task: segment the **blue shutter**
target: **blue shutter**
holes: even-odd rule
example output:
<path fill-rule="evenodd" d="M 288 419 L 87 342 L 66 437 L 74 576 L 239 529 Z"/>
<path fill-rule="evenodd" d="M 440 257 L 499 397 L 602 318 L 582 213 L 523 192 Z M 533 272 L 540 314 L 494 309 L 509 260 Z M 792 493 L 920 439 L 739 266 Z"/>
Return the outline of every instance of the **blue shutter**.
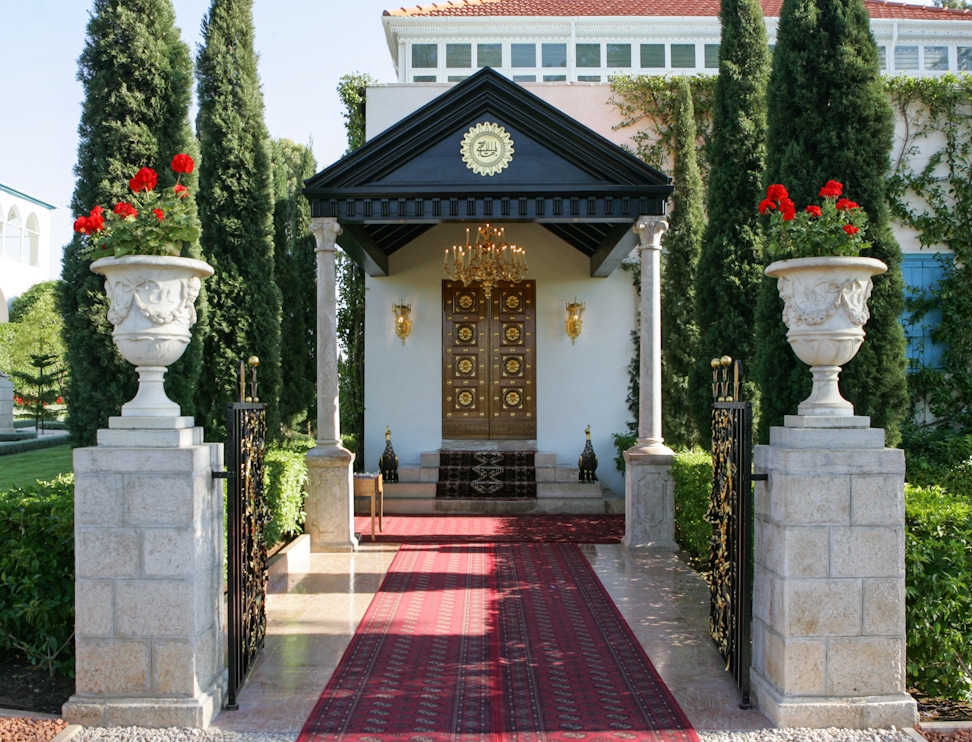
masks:
<path fill-rule="evenodd" d="M 910 311 L 906 309 L 901 318 L 907 342 L 907 354 L 909 371 L 916 371 L 920 368 L 940 369 L 942 365 L 942 354 L 945 344 L 933 342 L 931 336 L 934 330 L 941 324 L 941 309 L 937 306 L 918 319 L 913 318 Z M 946 253 L 929 254 L 925 253 L 907 253 L 903 255 L 902 270 L 906 298 L 920 296 L 925 292 L 937 293 L 939 283 L 944 275 L 947 266 L 951 266 L 953 255 Z"/>

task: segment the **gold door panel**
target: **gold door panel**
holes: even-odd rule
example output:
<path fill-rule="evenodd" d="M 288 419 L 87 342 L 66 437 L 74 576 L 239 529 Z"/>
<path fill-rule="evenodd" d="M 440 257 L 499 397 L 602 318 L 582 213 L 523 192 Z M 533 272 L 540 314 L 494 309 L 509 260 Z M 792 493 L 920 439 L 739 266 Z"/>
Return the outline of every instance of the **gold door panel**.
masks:
<path fill-rule="evenodd" d="M 516 284 L 502 282 L 495 287 L 491 298 L 487 300 L 478 284 L 463 288 L 460 282 L 443 281 L 443 438 L 532 439 L 536 437 L 535 364 L 535 281 L 523 281 Z"/>

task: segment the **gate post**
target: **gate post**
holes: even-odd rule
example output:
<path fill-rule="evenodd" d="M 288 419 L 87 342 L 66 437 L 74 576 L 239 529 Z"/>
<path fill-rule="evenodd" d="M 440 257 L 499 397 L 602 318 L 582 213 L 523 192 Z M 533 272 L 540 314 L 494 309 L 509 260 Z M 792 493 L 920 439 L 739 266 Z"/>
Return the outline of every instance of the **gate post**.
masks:
<path fill-rule="evenodd" d="M 755 447 L 755 467 L 768 478 L 755 486 L 755 548 L 752 688 L 760 710 L 780 727 L 908 728 L 917 722 L 916 702 L 905 692 L 904 456 L 902 450 L 885 448 L 883 430 L 870 428 L 868 417 L 786 416 L 785 426 L 771 428 L 770 445 Z"/>
<path fill-rule="evenodd" d="M 660 269 L 661 239 L 669 225 L 662 217 L 642 216 L 633 227 L 638 236 L 641 261 L 639 415 L 639 433 L 636 445 L 624 452 L 625 468 L 625 533 L 621 544 L 626 548 L 644 548 L 663 551 L 677 551 L 674 539 L 674 486 L 670 471 L 675 454 L 663 442 L 661 419 L 661 334 Z"/>
<path fill-rule="evenodd" d="M 222 445 L 203 442 L 203 428 L 193 427 L 192 417 L 120 417 L 110 417 L 108 429 L 98 430 L 98 446 L 75 449 L 76 692 L 63 707 L 63 717 L 70 722 L 93 726 L 206 727 L 220 709 L 225 691 L 224 643 L 225 617 L 222 590 L 223 521 L 222 514 L 222 483 L 212 477 L 222 464 Z"/>

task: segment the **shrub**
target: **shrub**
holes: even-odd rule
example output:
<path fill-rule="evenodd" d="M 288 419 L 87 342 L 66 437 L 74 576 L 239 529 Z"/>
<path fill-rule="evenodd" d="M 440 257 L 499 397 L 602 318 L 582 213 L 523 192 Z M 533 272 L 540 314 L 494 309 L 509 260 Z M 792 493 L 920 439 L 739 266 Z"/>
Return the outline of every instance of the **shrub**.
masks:
<path fill-rule="evenodd" d="M 44 664 L 52 674 L 56 670 L 73 675 L 74 591 L 74 532 L 73 475 L 61 475 L 55 480 L 0 493 L 0 529 L 5 535 L 0 541 L 0 648 L 22 650 L 33 664 Z"/>
<path fill-rule="evenodd" d="M 972 504 L 933 486 L 921 488 L 910 485 L 906 487 L 907 669 L 909 683 L 928 696 L 942 696 L 972 702 L 972 567 Z"/>
<path fill-rule="evenodd" d="M 674 482 L 675 520 L 675 538 L 679 545 L 691 556 L 693 564 L 707 569 L 709 550 L 713 530 L 712 525 L 704 519 L 710 505 L 713 473 L 711 455 L 702 449 L 696 448 L 691 450 L 676 452 L 671 471 Z"/>
<path fill-rule="evenodd" d="M 272 445 L 268 447 L 265 457 L 265 495 L 270 517 L 265 526 L 265 537 L 269 548 L 282 539 L 301 533 L 305 515 L 303 508 L 307 476 L 306 453 L 313 445 L 313 441 L 294 440 L 285 445 Z"/>
<path fill-rule="evenodd" d="M 937 485 L 950 494 L 972 499 L 972 435 L 956 435 L 947 429 L 910 431 L 905 435 L 902 444 L 906 451 L 906 479 L 909 483 L 918 487 L 928 487 Z"/>

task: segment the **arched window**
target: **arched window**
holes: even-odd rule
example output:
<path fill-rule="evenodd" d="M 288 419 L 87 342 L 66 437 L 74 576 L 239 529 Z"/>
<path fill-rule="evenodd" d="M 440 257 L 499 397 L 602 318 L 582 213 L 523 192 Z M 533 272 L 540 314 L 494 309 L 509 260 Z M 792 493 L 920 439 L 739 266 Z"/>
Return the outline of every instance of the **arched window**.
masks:
<path fill-rule="evenodd" d="M 40 232 L 39 221 L 36 214 L 32 213 L 27 216 L 25 237 L 27 242 L 27 256 L 31 266 L 39 266 L 40 262 Z"/>
<path fill-rule="evenodd" d="M 21 220 L 19 212 L 15 207 L 11 207 L 7 214 L 3 237 L 3 255 L 9 259 L 16 260 L 22 260 L 22 248 L 23 232 Z"/>

